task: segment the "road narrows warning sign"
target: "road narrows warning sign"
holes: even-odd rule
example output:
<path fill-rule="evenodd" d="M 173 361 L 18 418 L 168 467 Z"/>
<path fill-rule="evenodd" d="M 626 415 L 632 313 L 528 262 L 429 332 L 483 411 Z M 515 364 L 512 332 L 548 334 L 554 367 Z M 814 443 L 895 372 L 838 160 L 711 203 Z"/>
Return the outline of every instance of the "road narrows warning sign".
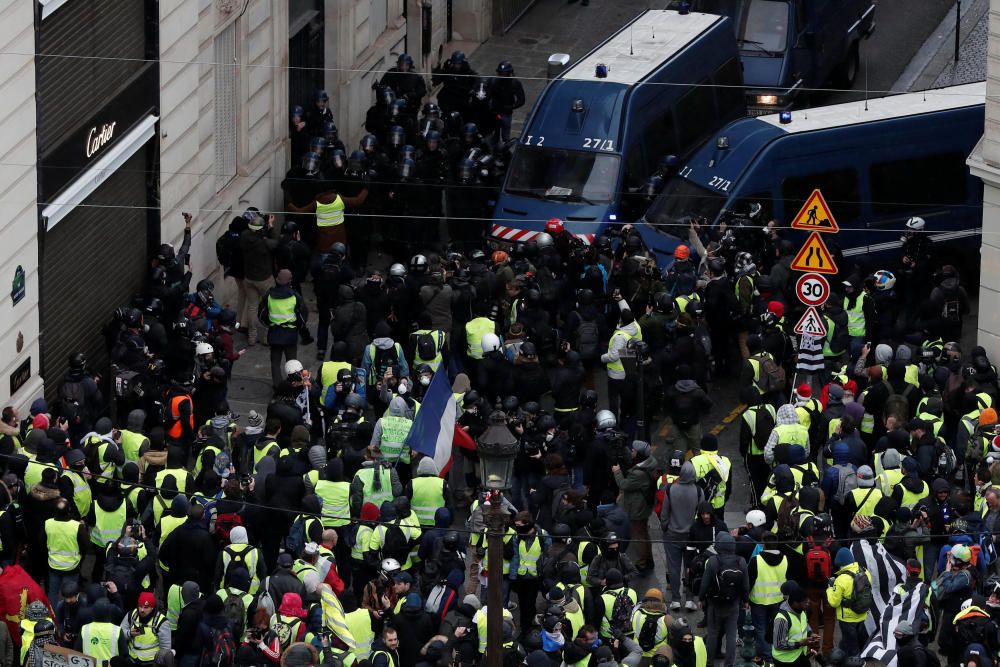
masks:
<path fill-rule="evenodd" d="M 827 332 L 824 320 L 815 307 L 809 306 L 806 310 L 794 328 L 794 332 L 798 334 L 807 334 L 819 337 L 825 337 Z"/>
<path fill-rule="evenodd" d="M 816 189 L 812 193 L 792 222 L 791 227 L 797 229 L 801 229 L 825 233 L 839 233 L 839 228 L 820 190 Z"/>
<path fill-rule="evenodd" d="M 796 271 L 826 274 L 837 274 L 838 270 L 827 247 L 819 233 L 813 231 L 794 259 L 790 268 Z"/>

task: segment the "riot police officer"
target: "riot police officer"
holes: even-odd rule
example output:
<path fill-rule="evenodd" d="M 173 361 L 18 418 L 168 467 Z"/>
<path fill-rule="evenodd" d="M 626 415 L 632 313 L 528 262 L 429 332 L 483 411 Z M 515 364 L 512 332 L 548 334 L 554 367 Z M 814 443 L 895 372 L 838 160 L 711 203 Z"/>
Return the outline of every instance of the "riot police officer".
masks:
<path fill-rule="evenodd" d="M 325 122 L 334 120 L 332 112 L 329 108 L 329 96 L 326 90 L 319 89 L 314 92 L 313 99 L 313 105 L 306 113 L 304 119 L 306 125 L 305 129 L 310 137 L 318 136 L 322 135 Z"/>
<path fill-rule="evenodd" d="M 432 81 L 433 85 L 443 84 L 442 88 L 438 94 L 438 102 L 443 112 L 447 113 L 454 110 L 464 112 L 470 95 L 477 82 L 477 74 L 470 65 L 464 52 L 456 50 L 444 64 L 434 70 Z"/>
<path fill-rule="evenodd" d="M 497 138 L 502 142 L 509 142 L 513 111 L 523 106 L 525 102 L 525 96 L 523 86 L 519 80 L 515 78 L 513 65 L 508 61 L 502 61 L 497 68 L 497 76 L 491 80 L 489 88 L 489 97 L 492 109 L 498 117 L 498 125 Z"/>
<path fill-rule="evenodd" d="M 396 67 L 387 71 L 380 82 L 380 86 L 388 86 L 395 90 L 399 99 L 405 99 L 412 108 L 417 109 L 426 93 L 426 84 L 422 75 L 413 71 L 414 65 L 413 57 L 406 53 L 398 55 Z"/>

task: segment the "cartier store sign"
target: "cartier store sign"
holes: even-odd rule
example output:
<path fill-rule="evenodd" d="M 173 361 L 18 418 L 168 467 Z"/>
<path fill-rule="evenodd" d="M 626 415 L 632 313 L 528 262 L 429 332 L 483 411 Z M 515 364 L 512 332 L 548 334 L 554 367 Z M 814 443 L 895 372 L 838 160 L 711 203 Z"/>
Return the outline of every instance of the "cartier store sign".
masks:
<path fill-rule="evenodd" d="M 99 129 L 97 126 L 91 128 L 87 135 L 86 141 L 85 152 L 87 158 L 92 158 L 107 144 L 113 139 L 116 122 L 102 124 Z"/>

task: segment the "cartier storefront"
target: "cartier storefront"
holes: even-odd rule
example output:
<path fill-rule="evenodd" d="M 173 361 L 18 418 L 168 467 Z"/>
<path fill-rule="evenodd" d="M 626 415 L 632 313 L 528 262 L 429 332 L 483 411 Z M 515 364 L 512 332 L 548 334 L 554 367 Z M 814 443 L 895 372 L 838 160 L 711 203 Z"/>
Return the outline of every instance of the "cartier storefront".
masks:
<path fill-rule="evenodd" d="M 107 377 L 108 352 L 103 330 L 116 306 L 130 305 L 134 295 L 142 293 L 149 270 L 150 249 L 159 244 L 158 91 L 157 2 L 151 0 L 38 0 L 35 19 L 37 51 L 36 57 L 41 348 L 41 369 L 48 395 L 51 399 L 67 369 L 67 357 L 74 351 L 84 351 L 94 372 Z"/>

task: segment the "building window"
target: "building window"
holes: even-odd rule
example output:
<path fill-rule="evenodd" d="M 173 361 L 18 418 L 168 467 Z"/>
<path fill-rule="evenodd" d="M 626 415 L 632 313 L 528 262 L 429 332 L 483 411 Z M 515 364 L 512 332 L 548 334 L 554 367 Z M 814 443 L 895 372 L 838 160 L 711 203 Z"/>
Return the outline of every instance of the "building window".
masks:
<path fill-rule="evenodd" d="M 370 38 L 371 42 L 376 41 L 381 34 L 386 30 L 389 10 L 389 0 L 371 0 L 370 19 Z"/>
<path fill-rule="evenodd" d="M 214 166 L 216 191 L 220 191 L 235 178 L 237 167 L 237 114 L 236 91 L 237 86 L 236 45 L 236 22 L 232 22 L 214 39 L 215 87 L 215 162 Z"/>

